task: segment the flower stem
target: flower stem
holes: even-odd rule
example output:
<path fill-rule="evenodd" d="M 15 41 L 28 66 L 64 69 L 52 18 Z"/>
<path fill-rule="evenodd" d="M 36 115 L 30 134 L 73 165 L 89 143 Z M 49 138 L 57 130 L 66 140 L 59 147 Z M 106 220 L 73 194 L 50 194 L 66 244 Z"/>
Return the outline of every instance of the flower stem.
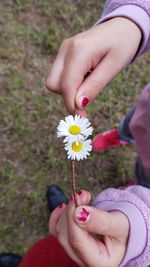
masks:
<path fill-rule="evenodd" d="M 75 203 L 75 206 L 78 207 L 78 204 L 76 196 L 76 184 L 75 169 L 75 160 L 71 160 L 71 165 L 72 179 L 71 183 L 73 195 Z"/>

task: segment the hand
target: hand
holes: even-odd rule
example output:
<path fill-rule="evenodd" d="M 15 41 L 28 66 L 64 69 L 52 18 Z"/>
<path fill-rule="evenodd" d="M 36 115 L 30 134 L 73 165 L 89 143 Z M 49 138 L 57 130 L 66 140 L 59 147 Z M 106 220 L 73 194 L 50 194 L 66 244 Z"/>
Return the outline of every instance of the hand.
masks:
<path fill-rule="evenodd" d="M 129 223 L 127 218 L 122 212 L 118 211 L 107 212 L 90 206 L 86 206 L 90 201 L 91 197 L 89 192 L 82 190 L 82 195 L 77 195 L 77 199 L 80 206 L 76 209 L 74 202 L 69 202 L 67 207 L 64 203 L 61 208 L 56 208 L 53 212 L 50 218 L 49 225 L 49 230 L 51 234 L 56 236 L 58 240 L 63 247 L 71 258 L 80 266 L 101 267 L 117 267 L 120 263 L 124 257 L 127 245 L 128 240 L 129 228 Z"/>
<path fill-rule="evenodd" d="M 142 34 L 138 26 L 128 18 L 118 17 L 109 20 L 84 32 L 77 34 L 77 35 L 65 40 L 62 44 L 55 60 L 51 67 L 47 78 L 46 85 L 49 90 L 62 95 L 64 99 L 68 111 L 73 114 L 75 112 L 81 115 L 85 114 L 84 110 L 86 105 L 93 100 L 112 79 L 131 62 L 139 46 Z"/>

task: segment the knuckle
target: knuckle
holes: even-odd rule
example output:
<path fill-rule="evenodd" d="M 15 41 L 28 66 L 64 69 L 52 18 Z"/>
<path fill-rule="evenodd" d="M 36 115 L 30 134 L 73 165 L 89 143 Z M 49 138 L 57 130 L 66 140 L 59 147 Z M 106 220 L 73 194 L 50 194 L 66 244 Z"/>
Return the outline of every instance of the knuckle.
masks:
<path fill-rule="evenodd" d="M 83 44 L 83 42 L 81 38 L 77 37 L 71 39 L 69 44 L 70 48 L 70 50 L 74 52 L 75 50 L 75 52 L 80 49 L 82 48 Z"/>
<path fill-rule="evenodd" d="M 64 46 L 68 45 L 70 41 L 72 38 L 67 38 L 63 40 L 62 45 L 63 46 Z"/>
<path fill-rule="evenodd" d="M 64 39 L 59 49 L 59 51 L 68 50 L 71 45 L 72 41 L 72 39 L 75 37 L 72 37 Z"/>

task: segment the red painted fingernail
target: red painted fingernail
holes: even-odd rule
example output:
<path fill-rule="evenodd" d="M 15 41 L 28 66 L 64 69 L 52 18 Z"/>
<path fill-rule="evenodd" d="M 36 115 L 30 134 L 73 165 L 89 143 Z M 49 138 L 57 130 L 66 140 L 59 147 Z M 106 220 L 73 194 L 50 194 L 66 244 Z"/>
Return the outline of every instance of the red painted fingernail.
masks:
<path fill-rule="evenodd" d="M 74 200 L 74 198 L 71 194 L 70 199 L 70 201 L 73 202 Z"/>
<path fill-rule="evenodd" d="M 86 97 L 84 97 L 82 101 L 82 106 L 84 107 L 89 103 L 89 99 Z"/>
<path fill-rule="evenodd" d="M 78 214 L 78 216 L 76 216 L 76 220 L 80 223 L 84 223 L 87 222 L 90 216 L 90 214 L 85 208 L 81 208 Z"/>
<path fill-rule="evenodd" d="M 83 191 L 82 193 L 82 190 L 81 190 L 77 193 L 79 196 L 82 195 Z"/>
<path fill-rule="evenodd" d="M 63 203 L 59 205 L 59 208 L 62 208 L 63 207 Z"/>

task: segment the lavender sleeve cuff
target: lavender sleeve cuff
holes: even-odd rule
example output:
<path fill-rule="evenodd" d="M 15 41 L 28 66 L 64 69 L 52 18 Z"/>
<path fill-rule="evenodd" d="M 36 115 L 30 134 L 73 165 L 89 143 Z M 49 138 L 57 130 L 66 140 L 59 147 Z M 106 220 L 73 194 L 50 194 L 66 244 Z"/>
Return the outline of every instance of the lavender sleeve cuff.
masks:
<path fill-rule="evenodd" d="M 136 257 L 141 254 L 145 247 L 146 243 L 146 237 L 147 233 L 146 226 L 145 222 L 140 210 L 132 204 L 128 202 L 120 201 L 104 201 L 100 202 L 96 202 L 94 206 L 99 209 L 101 209 L 107 211 L 118 210 L 124 213 L 127 217 L 129 221 L 130 226 L 130 230 L 128 244 L 126 253 L 120 265 L 119 264 L 120 267 L 127 266 L 128 262 L 132 259 Z M 137 241 L 138 238 L 138 243 Z"/>
<path fill-rule="evenodd" d="M 134 59 L 138 56 L 142 54 L 144 52 L 148 42 L 150 35 L 150 20 L 149 16 L 146 11 L 142 8 L 138 6 L 130 4 L 125 4 L 127 5 L 123 5 L 117 8 L 110 13 L 106 15 L 102 16 L 102 18 L 97 21 L 95 25 L 95 26 L 107 20 L 111 19 L 115 17 L 124 17 L 128 18 L 134 22 L 138 25 L 142 32 L 143 37 L 141 43 Z"/>

